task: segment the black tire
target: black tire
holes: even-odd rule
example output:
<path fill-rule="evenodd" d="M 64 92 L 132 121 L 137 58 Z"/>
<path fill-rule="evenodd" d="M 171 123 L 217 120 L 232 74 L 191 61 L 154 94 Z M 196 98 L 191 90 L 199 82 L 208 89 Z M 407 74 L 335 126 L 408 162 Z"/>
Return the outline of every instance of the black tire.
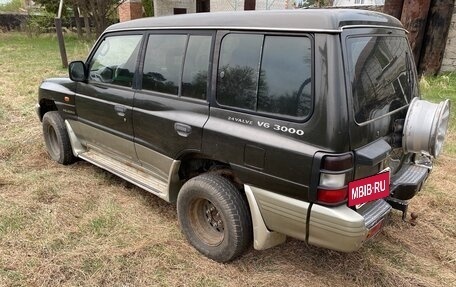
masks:
<path fill-rule="evenodd" d="M 73 154 L 70 141 L 65 124 L 62 118 L 57 111 L 50 111 L 45 114 L 42 121 L 43 131 L 44 138 L 47 151 L 51 159 L 61 164 L 66 165 L 73 163 L 76 159 Z"/>
<path fill-rule="evenodd" d="M 251 243 L 252 239 L 252 225 L 250 213 L 246 201 L 242 195 L 228 179 L 216 174 L 207 173 L 198 176 L 191 179 L 184 184 L 179 193 L 177 200 L 177 209 L 179 222 L 182 230 L 188 241 L 200 252 L 209 258 L 219 262 L 227 262 L 232 260 L 241 255 Z"/>

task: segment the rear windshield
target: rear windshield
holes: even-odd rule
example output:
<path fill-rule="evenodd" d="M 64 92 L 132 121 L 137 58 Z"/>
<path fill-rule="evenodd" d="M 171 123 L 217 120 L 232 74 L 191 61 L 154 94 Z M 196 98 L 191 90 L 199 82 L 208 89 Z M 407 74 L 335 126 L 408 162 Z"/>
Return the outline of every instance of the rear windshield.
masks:
<path fill-rule="evenodd" d="M 347 38 L 347 43 L 348 59 L 350 78 L 352 82 L 352 88 L 355 116 L 356 122 L 361 123 L 377 118 L 406 106 L 412 97 L 416 83 L 412 69 L 412 65 L 408 43 L 406 37 L 392 36 L 359 36 Z"/>

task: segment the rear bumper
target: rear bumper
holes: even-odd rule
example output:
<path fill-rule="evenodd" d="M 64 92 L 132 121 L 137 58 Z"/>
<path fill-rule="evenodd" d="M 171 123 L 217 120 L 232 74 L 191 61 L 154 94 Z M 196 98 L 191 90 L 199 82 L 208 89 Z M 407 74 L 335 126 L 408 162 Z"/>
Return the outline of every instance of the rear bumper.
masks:
<path fill-rule="evenodd" d="M 250 186 L 245 186 L 251 194 L 249 201 L 252 217 L 256 219 L 253 223 L 255 243 L 261 235 L 272 231 L 305 241 L 310 244 L 338 251 L 349 252 L 358 250 L 366 240 L 370 230 L 387 217 L 392 207 L 383 200 L 377 200 L 366 204 L 356 211 L 346 206 L 327 207 L 302 201 L 277 194 L 273 192 Z M 276 243 L 264 241 L 265 236 L 261 236 L 264 244 L 253 246 L 257 249 L 263 249 L 277 245 L 280 240 Z M 259 224 L 257 218 L 261 219 Z"/>
<path fill-rule="evenodd" d="M 391 210 L 391 206 L 382 199 L 364 204 L 360 209 L 356 211 L 346 206 L 332 207 L 327 207 L 316 205 L 312 207 L 309 225 L 309 230 L 308 243 L 314 245 L 344 252 L 350 252 L 358 250 L 371 234 L 368 232 L 388 216 Z"/>

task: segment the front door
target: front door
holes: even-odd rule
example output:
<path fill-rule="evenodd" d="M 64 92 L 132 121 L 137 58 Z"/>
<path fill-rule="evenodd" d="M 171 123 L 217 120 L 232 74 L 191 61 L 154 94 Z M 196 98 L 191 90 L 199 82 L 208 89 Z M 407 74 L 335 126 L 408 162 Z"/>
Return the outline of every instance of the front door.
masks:
<path fill-rule="evenodd" d="M 118 159 L 137 160 L 133 142 L 132 113 L 132 108 L 134 92 L 132 88 L 136 65 L 142 38 L 141 34 L 133 35 L 117 34 L 119 35 L 106 36 L 97 46 L 87 64 L 89 71 L 88 83 L 79 83 L 76 99 L 76 105 L 80 124 L 74 129 L 77 136 L 82 139 L 89 149 L 95 149 L 100 152 L 114 156 Z"/>

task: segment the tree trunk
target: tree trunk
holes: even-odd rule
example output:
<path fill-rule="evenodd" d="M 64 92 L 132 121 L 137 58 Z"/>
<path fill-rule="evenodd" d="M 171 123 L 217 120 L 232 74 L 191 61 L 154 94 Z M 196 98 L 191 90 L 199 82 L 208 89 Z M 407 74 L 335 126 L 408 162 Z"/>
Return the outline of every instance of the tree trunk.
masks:
<path fill-rule="evenodd" d="M 87 12 L 85 12 L 84 15 L 84 23 L 86 35 L 86 36 L 89 40 L 91 37 L 91 31 L 89 18 Z"/>
<path fill-rule="evenodd" d="M 431 6 L 428 19 L 428 23 L 423 42 L 423 48 L 419 68 L 420 74 L 430 74 L 435 75 L 439 72 L 442 62 L 444 54 L 453 12 L 455 0 L 433 0 Z"/>
<path fill-rule="evenodd" d="M 385 3 L 383 8 L 383 12 L 392 16 L 398 19 L 401 19 L 401 17 L 403 6 L 404 0 L 385 0 Z"/>
<path fill-rule="evenodd" d="M 80 19 L 79 11 L 77 6 L 75 5 L 73 5 L 74 16 L 77 30 L 78 38 L 81 39 L 82 37 L 82 29 Z"/>
<path fill-rule="evenodd" d="M 410 32 L 408 36 L 413 53 L 414 58 L 416 66 L 419 66 L 420 55 L 425 31 L 430 4 L 431 0 L 404 0 L 403 10 L 401 17 L 401 21 L 405 28 Z"/>

